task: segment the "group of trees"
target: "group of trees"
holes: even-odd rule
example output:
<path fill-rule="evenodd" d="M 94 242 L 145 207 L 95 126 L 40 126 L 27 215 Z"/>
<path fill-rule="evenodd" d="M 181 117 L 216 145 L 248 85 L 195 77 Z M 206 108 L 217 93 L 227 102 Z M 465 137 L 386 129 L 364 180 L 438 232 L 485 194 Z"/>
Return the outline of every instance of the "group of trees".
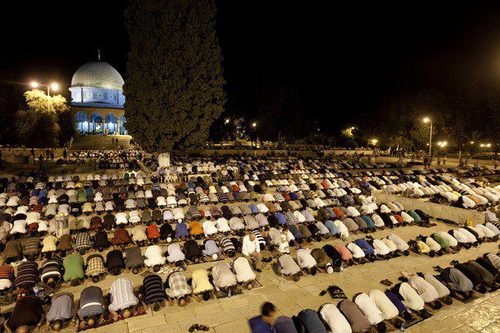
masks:
<path fill-rule="evenodd" d="M 368 142 L 370 138 L 376 137 L 383 146 L 399 147 L 408 150 L 419 150 L 426 149 L 429 138 L 429 125 L 422 121 L 424 117 L 432 118 L 434 142 L 447 141 L 447 150 L 467 152 L 473 154 L 479 151 L 479 142 L 487 142 L 492 144 L 491 150 L 499 149 L 496 144 L 500 142 L 499 132 L 500 120 L 500 92 L 494 83 L 473 83 L 462 91 L 453 93 L 431 90 L 422 91 L 413 97 L 394 99 L 387 106 L 372 114 L 359 124 L 359 143 Z"/>
<path fill-rule="evenodd" d="M 210 125 L 223 113 L 226 98 L 223 87 L 225 83 L 222 74 L 222 56 L 215 29 L 216 4 L 214 0 L 201 1 L 195 0 L 161 1 L 151 0 L 130 0 L 126 15 L 126 23 L 129 32 L 131 49 L 128 58 L 127 69 L 128 76 L 124 88 L 126 99 L 127 130 L 144 149 L 159 152 L 168 152 L 173 149 L 201 145 L 208 141 Z"/>
<path fill-rule="evenodd" d="M 49 96 L 42 90 L 35 89 L 24 92 L 24 96 L 26 101 L 26 108 L 18 111 L 15 116 L 15 128 L 18 135 L 18 143 L 31 147 L 56 147 L 64 144 L 69 141 L 74 134 L 74 124 L 72 115 L 67 104 L 66 98 L 60 95 Z"/>
<path fill-rule="evenodd" d="M 62 146 L 70 140 L 74 135 L 74 124 L 73 119 L 65 98 L 61 95 L 47 96 L 42 90 L 29 90 L 21 93 L 23 87 L 17 85 L 11 81 L 3 81 L 0 85 L 0 142 L 3 144 L 24 145 L 30 147 L 55 147 Z"/>

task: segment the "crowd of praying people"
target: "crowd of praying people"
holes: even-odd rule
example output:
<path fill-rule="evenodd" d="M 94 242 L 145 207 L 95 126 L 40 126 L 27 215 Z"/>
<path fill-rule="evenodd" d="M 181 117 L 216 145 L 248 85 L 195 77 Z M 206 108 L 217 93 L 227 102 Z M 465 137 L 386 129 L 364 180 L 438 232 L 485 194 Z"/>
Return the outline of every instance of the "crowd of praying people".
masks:
<path fill-rule="evenodd" d="M 336 162 L 328 160 L 300 160 L 294 164 L 288 158 L 269 160 L 247 159 L 219 161 L 174 162 L 175 168 L 169 172 L 197 175 L 177 183 L 167 182 L 156 175 L 149 175 L 141 171 L 130 171 L 131 165 L 126 161 L 141 158 L 134 153 L 126 154 L 101 152 L 79 157 L 107 160 L 105 169 L 119 168 L 128 170 L 90 174 L 85 176 L 29 174 L 0 179 L 0 246 L 2 250 L 0 272 L 0 291 L 2 295 L 14 294 L 17 300 L 7 325 L 13 331 L 39 325 L 46 321 L 57 331 L 76 314 L 83 329 L 142 314 L 149 305 L 156 312 L 167 303 L 185 306 L 193 299 L 199 301 L 231 296 L 259 285 L 258 276 L 264 263 L 269 262 L 277 275 L 296 280 L 305 275 L 340 272 L 350 265 L 366 263 L 409 254 L 410 249 L 420 254 L 439 255 L 477 246 L 484 241 L 497 241 L 499 236 L 497 212 L 492 205 L 499 201 L 490 200 L 485 223 L 472 222 L 461 228 L 406 241 L 397 236 L 397 228 L 409 225 L 430 226 L 430 217 L 423 210 L 407 210 L 398 202 L 377 202 L 370 192 L 385 189 L 405 178 L 393 170 L 343 171 Z M 61 283 L 77 286 L 86 278 L 98 283 L 107 273 L 116 277 L 107 293 L 97 286 L 84 288 L 78 301 L 61 288 Z M 140 286 L 134 286 L 131 280 L 120 276 L 125 270 L 137 274 L 145 269 L 148 273 Z M 208 269 L 195 269 L 190 276 L 185 274 L 185 266 L 208 261 L 212 266 Z M 315 242 L 339 239 L 346 242 L 351 234 L 358 238 L 343 245 L 339 241 L 320 247 L 314 246 Z M 395 229 L 385 238 L 374 238 L 369 233 L 384 228 Z M 31 308 L 30 317 L 15 316 L 18 308 Z M 46 314 L 41 309 L 43 304 L 51 306 Z M 485 261 L 498 262 L 496 257 L 485 257 Z M 439 171 L 433 177 L 445 177 Z M 271 254 L 267 257 L 263 256 L 264 249 Z"/>

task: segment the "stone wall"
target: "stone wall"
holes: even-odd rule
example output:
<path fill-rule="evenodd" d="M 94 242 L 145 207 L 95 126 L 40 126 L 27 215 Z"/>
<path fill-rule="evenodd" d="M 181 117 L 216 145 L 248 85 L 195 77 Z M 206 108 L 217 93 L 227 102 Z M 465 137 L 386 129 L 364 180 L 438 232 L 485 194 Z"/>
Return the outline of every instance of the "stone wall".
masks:
<path fill-rule="evenodd" d="M 371 194 L 375 197 L 378 204 L 385 202 L 397 201 L 401 203 L 405 209 L 420 209 L 435 218 L 442 218 L 451 220 L 460 223 L 465 223 L 466 220 L 470 219 L 476 223 L 484 223 L 485 220 L 484 213 L 476 211 L 444 205 L 434 203 L 421 199 L 409 198 L 391 194 L 380 191 L 376 191 Z"/>

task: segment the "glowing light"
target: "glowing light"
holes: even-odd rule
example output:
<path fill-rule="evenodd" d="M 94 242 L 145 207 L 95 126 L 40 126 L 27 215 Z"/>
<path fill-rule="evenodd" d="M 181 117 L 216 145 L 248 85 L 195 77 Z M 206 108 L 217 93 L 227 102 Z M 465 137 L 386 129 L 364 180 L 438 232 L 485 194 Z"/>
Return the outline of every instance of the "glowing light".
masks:
<path fill-rule="evenodd" d="M 431 121 L 429 117 L 425 117 L 421 120 L 425 123 L 429 123 Z"/>
<path fill-rule="evenodd" d="M 254 122 L 250 125 L 254 128 L 258 125 L 256 124 L 258 123 Z"/>
<path fill-rule="evenodd" d="M 378 139 L 374 138 L 375 139 L 371 139 L 370 142 L 371 144 L 375 146 L 378 142 Z"/>
<path fill-rule="evenodd" d="M 31 87 L 35 89 L 39 87 L 39 83 L 35 81 L 32 81 L 30 84 Z"/>
<path fill-rule="evenodd" d="M 59 89 L 59 84 L 54 82 L 50 84 L 50 88 L 54 91 L 58 91 Z"/>

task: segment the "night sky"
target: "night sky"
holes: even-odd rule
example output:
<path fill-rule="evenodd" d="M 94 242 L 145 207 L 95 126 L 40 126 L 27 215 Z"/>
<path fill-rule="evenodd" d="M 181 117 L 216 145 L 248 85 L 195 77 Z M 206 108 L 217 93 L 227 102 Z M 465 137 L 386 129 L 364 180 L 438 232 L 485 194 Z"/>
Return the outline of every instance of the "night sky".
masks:
<path fill-rule="evenodd" d="M 326 2 L 305 1 L 293 5 L 288 1 L 228 1 L 218 1 L 217 30 L 224 57 L 224 67 L 229 102 L 227 112 L 241 114 L 250 119 L 255 116 L 256 97 L 267 81 L 292 82 L 309 115 L 331 129 L 355 121 L 385 107 L 393 98 L 415 95 L 421 89 L 436 89 L 446 91 L 458 91 L 469 82 L 477 80 L 498 80 L 500 76 L 500 3 L 476 1 L 467 4 L 423 1 L 387 2 L 367 5 L 361 2 L 323 6 Z M 126 59 L 129 46 L 123 17 L 126 1 L 60 1 L 28 3 L 18 1 L 1 11 L 0 18 L 0 70 L 10 72 L 10 81 L 27 82 L 33 79 L 48 82 L 56 79 L 68 88 L 73 73 L 81 64 L 96 59 L 96 48 L 102 49 L 103 57 L 126 77 Z"/>

